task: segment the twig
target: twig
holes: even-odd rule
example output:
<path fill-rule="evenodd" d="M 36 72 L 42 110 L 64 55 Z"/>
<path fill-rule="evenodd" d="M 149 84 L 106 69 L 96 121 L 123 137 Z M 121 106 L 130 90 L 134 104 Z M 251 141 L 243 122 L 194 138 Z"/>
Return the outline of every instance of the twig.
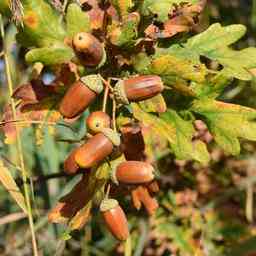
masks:
<path fill-rule="evenodd" d="M 62 178 L 68 178 L 73 177 L 79 175 L 84 172 L 83 170 L 78 172 L 74 174 L 68 174 L 64 172 L 60 172 L 54 173 L 47 175 L 32 176 L 30 179 L 34 182 L 32 183 L 39 183 L 44 182 L 48 180 Z M 24 181 L 21 179 L 16 179 L 16 184 L 19 186 L 23 185 Z"/>
<path fill-rule="evenodd" d="M 113 96 L 112 101 L 112 105 L 113 103 L 112 110 L 112 117 L 113 127 L 114 131 L 117 131 L 116 122 L 116 108 L 117 108 L 115 99 Z"/>
<path fill-rule="evenodd" d="M 109 92 L 110 89 L 108 88 L 110 88 L 109 85 L 105 85 L 104 94 L 103 102 L 102 111 L 105 112 L 106 112 L 106 108 Z"/>
<path fill-rule="evenodd" d="M 30 124 L 47 125 L 56 126 L 54 125 L 58 126 L 56 125 L 60 126 L 63 126 L 70 129 L 71 130 L 76 133 L 76 130 L 74 128 L 67 124 L 63 123 L 50 122 L 43 120 L 45 121 L 33 120 L 21 120 L 17 119 L 19 120 L 12 120 L 4 121 L 0 122 L 0 126 L 5 125 L 11 123 L 16 123 L 18 125 Z"/>
<path fill-rule="evenodd" d="M 21 171 L 21 167 L 12 162 L 9 158 L 3 155 L 1 155 L 1 158 L 5 161 L 10 165 L 16 169 L 20 171 Z"/>
<path fill-rule="evenodd" d="M 112 93 L 114 89 L 113 88 L 110 84 L 111 83 L 107 81 L 100 75 L 101 78 L 103 83 L 104 83 L 105 86 L 109 87 L 109 88 Z"/>
<path fill-rule="evenodd" d="M 30 199 L 30 192 L 28 184 L 26 184 L 27 176 L 27 172 L 25 168 L 24 160 L 23 156 L 22 143 L 19 131 L 15 124 L 15 128 L 17 132 L 17 144 L 16 142 L 17 147 L 18 155 L 20 163 L 22 178 L 24 182 L 24 188 L 25 200 L 28 213 L 28 217 L 29 225 L 31 233 L 32 240 L 33 252 L 34 256 L 38 256 L 38 253 L 36 237 L 35 233 L 34 226 L 32 211 Z M 8 85 L 9 95 L 11 99 L 11 104 L 13 115 L 15 120 L 17 119 L 17 115 L 15 105 L 14 99 L 12 98 L 13 92 L 13 86 L 12 82 L 10 66 L 8 56 L 6 51 L 5 53 L 5 45 L 3 42 L 5 68 L 6 76 Z M 3 22 L 1 13 L 0 16 L 0 26 L 1 36 L 4 43 L 4 39 L 5 35 Z"/>
<path fill-rule="evenodd" d="M 4 216 L 3 215 L 0 219 L 0 226 L 3 225 L 5 225 L 19 220 L 23 219 L 27 217 L 27 214 L 23 212 L 16 212 L 18 213 L 14 213 Z"/>

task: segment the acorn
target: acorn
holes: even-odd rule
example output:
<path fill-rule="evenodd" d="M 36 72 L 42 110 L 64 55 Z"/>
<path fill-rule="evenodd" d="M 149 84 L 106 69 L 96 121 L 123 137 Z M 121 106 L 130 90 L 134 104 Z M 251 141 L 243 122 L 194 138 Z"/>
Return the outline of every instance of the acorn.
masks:
<path fill-rule="evenodd" d="M 86 121 L 86 125 L 88 130 L 91 134 L 95 134 L 99 132 L 104 128 L 110 128 L 111 123 L 111 119 L 110 119 L 109 115 L 102 111 L 94 111 L 96 112 L 92 112 L 87 118 Z"/>
<path fill-rule="evenodd" d="M 119 240 L 124 241 L 129 237 L 129 232 L 127 219 L 124 212 L 120 206 L 119 205 L 118 201 L 114 199 L 104 199 L 101 203 L 100 207 L 100 211 L 101 211 L 105 222 L 108 228 L 114 237 Z"/>
<path fill-rule="evenodd" d="M 94 101 L 97 95 L 101 93 L 103 89 L 103 86 L 101 78 L 97 75 L 87 75 L 89 76 L 82 77 L 80 80 L 73 83 L 64 96 L 60 104 L 59 110 L 62 115 L 66 118 L 73 118 L 81 114 L 88 107 L 90 103 Z"/>
<path fill-rule="evenodd" d="M 76 149 L 73 149 L 64 162 L 64 171 L 68 174 L 72 174 L 76 173 L 79 169 L 80 168 L 78 164 L 75 161 L 75 155 L 78 149 L 79 148 L 74 148 Z"/>
<path fill-rule="evenodd" d="M 113 171 L 112 174 L 112 178 L 114 182 L 118 184 L 119 182 L 127 184 L 139 184 L 151 182 L 154 178 L 154 170 L 153 166 L 148 163 L 140 161 L 125 161 L 117 166 Z"/>
<path fill-rule="evenodd" d="M 106 158 L 109 155 L 113 152 L 115 146 L 119 146 L 120 144 L 120 135 L 109 128 L 103 128 L 100 133 L 98 133 L 89 139 L 86 143 L 81 146 L 80 146 L 75 155 L 75 160 L 78 165 L 82 168 L 90 168 L 96 165 Z"/>
<path fill-rule="evenodd" d="M 89 33 L 84 32 L 80 32 L 74 36 L 72 43 L 76 53 L 78 57 L 84 65 L 90 67 L 94 67 L 99 65 L 104 61 L 105 57 L 105 52 L 103 47 L 99 40 L 96 37 Z"/>
<path fill-rule="evenodd" d="M 119 80 L 116 85 L 114 89 L 114 94 L 117 101 L 122 104 L 129 104 L 129 102 L 133 102 L 145 100 L 151 98 L 155 96 L 163 91 L 164 87 L 163 83 L 160 77 L 155 75 L 143 75 L 135 77 L 134 77 L 123 80 Z"/>

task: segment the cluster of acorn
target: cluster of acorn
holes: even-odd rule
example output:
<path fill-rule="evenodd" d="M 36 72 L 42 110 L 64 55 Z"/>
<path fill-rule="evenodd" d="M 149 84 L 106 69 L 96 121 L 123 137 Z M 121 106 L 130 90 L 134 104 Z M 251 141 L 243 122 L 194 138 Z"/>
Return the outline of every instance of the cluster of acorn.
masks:
<path fill-rule="evenodd" d="M 80 169 L 89 169 L 96 166 L 113 153 L 116 148 L 120 147 L 121 142 L 121 138 L 119 134 L 111 128 L 111 119 L 104 111 L 97 111 L 91 113 L 86 120 L 87 129 L 91 135 L 86 142 L 72 151 L 64 163 L 64 168 L 67 173 L 72 174 L 76 173 Z M 60 106 L 60 111 L 63 116 L 69 118 L 73 118 L 79 116 L 102 91 L 103 87 L 102 81 L 98 75 L 88 75 L 75 82 L 67 91 L 62 100 Z M 129 104 L 130 102 L 148 99 L 162 92 L 164 87 L 160 77 L 152 75 L 138 76 L 118 81 L 114 87 L 113 96 L 120 103 L 125 104 Z M 154 178 L 154 169 L 151 164 L 141 161 L 132 161 L 128 160 L 118 165 L 112 173 L 112 179 L 114 183 L 131 184 L 145 184 L 151 182 Z M 128 225 L 125 214 L 115 199 L 106 198 L 101 203 L 100 208 L 107 226 L 113 235 L 120 240 L 126 240 L 129 234 Z M 99 41 L 93 36 L 87 33 L 80 33 L 74 37 L 73 42 L 74 48 L 88 65 L 95 66 L 99 64 L 103 57 L 103 50 L 98 52 L 100 45 Z"/>

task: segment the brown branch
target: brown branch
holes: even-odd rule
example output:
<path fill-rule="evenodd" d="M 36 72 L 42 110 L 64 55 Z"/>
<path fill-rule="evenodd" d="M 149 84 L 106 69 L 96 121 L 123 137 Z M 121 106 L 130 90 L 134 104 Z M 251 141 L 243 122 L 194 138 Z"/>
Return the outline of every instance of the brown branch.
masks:
<path fill-rule="evenodd" d="M 85 171 L 81 170 L 74 174 L 68 174 L 64 172 L 60 172 L 54 173 L 47 175 L 42 175 L 34 176 L 30 177 L 30 181 L 34 183 L 40 183 L 45 182 L 52 179 L 62 178 L 66 178 L 73 177 L 77 175 L 81 174 Z M 24 184 L 21 178 L 17 178 L 15 181 L 18 186 L 22 186 Z M 27 182 L 29 183 L 28 179 Z"/>

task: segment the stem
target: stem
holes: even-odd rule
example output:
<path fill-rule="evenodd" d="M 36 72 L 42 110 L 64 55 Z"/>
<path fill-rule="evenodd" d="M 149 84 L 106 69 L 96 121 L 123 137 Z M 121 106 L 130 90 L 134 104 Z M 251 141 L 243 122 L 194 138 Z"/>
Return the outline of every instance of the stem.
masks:
<path fill-rule="evenodd" d="M 105 85 L 104 95 L 103 102 L 102 111 L 105 112 L 106 112 L 106 107 L 108 98 L 109 90 L 109 86 L 107 85 Z"/>
<path fill-rule="evenodd" d="M 32 241 L 33 252 L 34 256 L 39 256 L 38 252 L 36 238 L 34 227 L 32 211 L 30 199 L 30 191 L 29 186 L 26 181 L 27 179 L 27 173 L 25 167 L 23 153 L 22 147 L 22 143 L 19 131 L 15 124 L 15 128 L 17 133 L 17 139 L 16 143 L 20 164 L 22 176 L 22 179 L 24 183 L 24 188 L 25 200 L 28 213 L 28 217 L 29 225 L 31 233 Z M 14 99 L 12 98 L 13 92 L 13 86 L 11 76 L 10 66 L 9 61 L 4 42 L 5 33 L 4 32 L 4 27 L 1 13 L 0 16 L 0 25 L 1 35 L 3 42 L 4 59 L 5 65 L 5 69 L 8 86 L 9 93 L 11 100 L 11 105 L 14 119 L 16 120 L 17 116 Z"/>
<path fill-rule="evenodd" d="M 116 107 L 116 102 L 113 96 L 112 102 L 113 100 L 112 115 L 113 127 L 114 131 L 117 131 L 116 122 L 116 109 L 117 105 Z"/>
<path fill-rule="evenodd" d="M 124 244 L 125 250 L 125 251 L 124 255 L 127 256 L 131 256 L 132 254 L 132 248 L 131 237 L 129 234 L 129 236 L 125 242 Z"/>

